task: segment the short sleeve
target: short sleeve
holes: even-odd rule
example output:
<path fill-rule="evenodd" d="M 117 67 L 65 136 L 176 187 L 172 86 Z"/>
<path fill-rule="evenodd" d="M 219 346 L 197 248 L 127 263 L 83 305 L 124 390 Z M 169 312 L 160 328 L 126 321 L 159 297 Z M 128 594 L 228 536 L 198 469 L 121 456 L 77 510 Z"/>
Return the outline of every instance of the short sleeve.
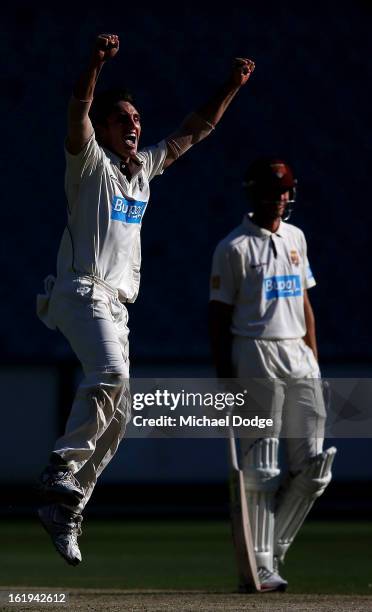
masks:
<path fill-rule="evenodd" d="M 69 153 L 65 146 L 66 168 L 66 176 L 75 181 L 77 180 L 81 180 L 85 174 L 91 174 L 103 159 L 104 154 L 101 148 L 98 144 L 95 138 L 95 133 L 93 132 L 90 138 L 81 151 L 75 155 Z"/>
<path fill-rule="evenodd" d="M 166 142 L 163 140 L 157 144 L 153 146 L 147 147 L 141 150 L 137 154 L 138 158 L 142 161 L 143 165 L 143 169 L 149 181 L 150 181 L 156 176 L 162 174 L 164 170 L 163 167 L 168 151 Z"/>
<path fill-rule="evenodd" d="M 66 166 L 65 181 L 65 190 L 67 198 L 68 206 L 67 206 L 69 214 L 71 214 L 79 197 L 80 186 L 84 179 L 96 172 L 98 168 L 103 167 L 104 152 L 96 141 L 94 132 L 82 150 L 76 155 L 69 153 L 65 147 Z"/>
<path fill-rule="evenodd" d="M 302 233 L 302 239 L 303 243 L 302 250 L 303 248 L 302 264 L 303 268 L 302 272 L 303 278 L 303 285 L 305 289 L 309 289 L 316 285 L 316 282 L 311 269 L 307 255 L 307 245 L 306 240 L 304 235 Z"/>
<path fill-rule="evenodd" d="M 210 282 L 210 300 L 220 301 L 230 305 L 234 304 L 237 291 L 235 277 L 232 265 L 231 256 L 228 248 L 221 242 L 217 247 L 213 255 L 212 268 Z"/>

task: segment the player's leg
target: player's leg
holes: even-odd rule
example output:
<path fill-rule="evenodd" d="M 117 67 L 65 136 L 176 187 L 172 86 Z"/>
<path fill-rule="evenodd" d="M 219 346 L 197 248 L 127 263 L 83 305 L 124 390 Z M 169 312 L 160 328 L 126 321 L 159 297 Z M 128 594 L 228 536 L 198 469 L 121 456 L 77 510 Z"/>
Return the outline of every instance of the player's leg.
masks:
<path fill-rule="evenodd" d="M 127 418 L 127 411 L 123 400 L 122 406 L 118 406 L 108 427 L 101 437 L 97 442 L 95 451 L 91 458 L 86 462 L 77 475 L 79 482 L 84 487 L 84 496 L 77 506 L 70 507 L 76 512 L 81 513 L 88 502 L 92 494 L 98 478 L 115 454 L 124 435 Z"/>
<path fill-rule="evenodd" d="M 243 471 L 246 496 L 258 573 L 262 591 L 286 590 L 287 582 L 282 578 L 274 564 L 275 501 L 280 482 L 280 471 L 278 460 L 279 441 L 278 437 L 268 437 L 254 440 L 247 438 L 241 438 L 241 463 Z M 260 392 L 260 402 L 264 394 L 266 408 L 272 404 L 272 414 L 279 436 L 280 426 L 278 406 L 284 401 L 284 393 L 283 386 L 280 381 L 266 381 L 265 393 Z"/>
<path fill-rule="evenodd" d="M 321 496 L 328 485 L 332 476 L 331 470 L 336 450 L 334 446 L 311 457 L 306 460 L 299 471 L 291 469 L 287 478 L 279 492 L 275 517 L 275 537 L 274 556 L 278 561 L 283 562 L 287 552 L 317 498 Z"/>
<path fill-rule="evenodd" d="M 263 567 L 272 572 L 273 568 L 274 508 L 275 495 L 279 485 L 280 470 L 278 466 L 278 452 L 279 440 L 275 438 L 263 438 L 254 440 L 248 438 L 241 440 L 242 465 L 251 527 L 257 566 L 259 568 Z"/>
<path fill-rule="evenodd" d="M 262 591 L 281 590 L 286 589 L 287 583 L 278 574 L 273 573 L 275 495 L 279 486 L 280 470 L 278 464 L 279 435 L 281 427 L 281 411 L 284 400 L 284 386 L 282 382 L 273 378 L 264 342 L 240 338 L 233 341 L 233 362 L 235 374 L 239 379 L 239 384 L 243 384 L 248 391 L 247 396 L 248 411 L 251 405 L 259 415 L 273 418 L 274 428 L 271 437 L 257 439 L 247 438 L 241 438 L 241 464 L 243 471 L 248 510 L 250 520 L 258 573 Z"/>
<path fill-rule="evenodd" d="M 61 458 L 74 473 L 78 472 L 94 453 L 97 442 L 108 427 L 128 385 L 129 373 L 129 363 L 127 353 L 123 355 L 123 336 L 130 333 L 124 321 L 122 329 L 118 329 L 110 309 L 111 296 L 91 283 L 81 286 L 77 284 L 77 289 L 87 289 L 86 293 L 69 295 L 53 293 L 54 317 L 60 330 L 68 340 L 82 365 L 85 376 L 78 388 L 64 433 L 57 441 L 54 448 L 54 454 Z M 127 317 L 126 310 L 123 305 L 123 315 Z"/>
<path fill-rule="evenodd" d="M 126 426 L 130 418 L 131 400 L 129 381 L 128 376 L 121 400 L 118 404 L 108 427 L 97 441 L 94 453 L 79 471 L 77 475 L 80 483 L 84 489 L 84 497 L 74 509 L 75 512 L 81 513 L 91 496 L 98 478 L 115 454 L 122 439 L 124 437 Z M 129 348 L 126 310 L 124 306 L 116 303 L 111 305 L 111 310 L 121 346 L 122 356 L 129 369 Z"/>
<path fill-rule="evenodd" d="M 117 447 L 129 407 L 127 402 L 122 402 L 123 394 L 128 385 L 129 371 L 129 364 L 123 353 L 123 342 L 110 311 L 108 295 L 101 291 L 94 291 L 93 283 L 76 285 L 82 293 L 52 294 L 56 302 L 53 314 L 59 328 L 68 340 L 83 366 L 85 377 L 78 389 L 64 435 L 57 440 L 52 456 L 54 464 L 49 466 L 44 474 L 43 490 L 49 503 L 39 510 L 39 517 L 58 551 L 69 563 L 76 564 L 82 561 L 76 538 L 80 534 L 81 516 L 77 504 L 84 501 L 86 493 L 79 479 L 79 471 L 92 457 L 101 438 L 100 451 L 104 458 L 110 447 Z M 113 419 L 121 425 L 112 427 L 109 436 L 103 437 Z M 71 488 L 65 482 L 74 479 L 75 489 L 73 498 L 71 494 Z M 122 325 L 121 336 L 128 334 L 126 323 Z M 81 494 L 77 500 L 76 488 Z"/>
<path fill-rule="evenodd" d="M 323 452 L 324 431 L 326 415 L 318 366 L 311 353 L 308 357 L 312 369 L 307 378 L 292 380 L 288 386 L 283 414 L 283 435 L 287 437 L 286 442 L 288 462 L 288 474 L 278 494 L 275 521 L 275 540 L 274 555 L 278 560 L 283 561 L 286 553 L 315 501 L 324 491 L 331 479 L 331 470 L 336 450 L 334 446 Z"/>

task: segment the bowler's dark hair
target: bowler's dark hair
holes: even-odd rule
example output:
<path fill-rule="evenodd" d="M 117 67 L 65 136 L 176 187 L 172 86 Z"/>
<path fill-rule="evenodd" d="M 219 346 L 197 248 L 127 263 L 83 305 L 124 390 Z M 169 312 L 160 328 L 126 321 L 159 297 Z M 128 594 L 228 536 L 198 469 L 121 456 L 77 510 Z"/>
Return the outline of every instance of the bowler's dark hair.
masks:
<path fill-rule="evenodd" d="M 113 88 L 101 92 L 95 95 L 89 114 L 92 122 L 93 126 L 104 124 L 107 118 L 116 108 L 118 103 L 122 101 L 128 102 L 134 105 L 134 100 L 132 94 L 124 88 Z"/>

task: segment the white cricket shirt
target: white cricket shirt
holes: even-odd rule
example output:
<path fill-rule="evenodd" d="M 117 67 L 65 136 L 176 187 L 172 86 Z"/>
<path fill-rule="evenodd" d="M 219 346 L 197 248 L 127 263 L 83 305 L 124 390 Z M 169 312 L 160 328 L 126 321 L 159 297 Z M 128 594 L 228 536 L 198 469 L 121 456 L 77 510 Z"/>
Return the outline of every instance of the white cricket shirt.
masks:
<path fill-rule="evenodd" d="M 132 178 L 129 182 L 120 170 L 121 161 L 118 156 L 97 144 L 94 133 L 79 155 L 72 155 L 66 151 L 66 164 L 65 187 L 68 203 L 68 223 L 63 235 L 58 254 L 57 265 L 57 277 L 61 279 L 72 274 L 84 274 L 93 275 L 105 281 L 114 288 L 118 289 L 120 300 L 132 302 L 136 299 L 139 289 L 141 256 L 140 233 L 142 220 L 150 195 L 149 182 L 155 176 L 163 172 L 163 166 L 167 153 L 167 146 L 164 140 L 156 145 L 143 149 L 137 153 L 138 165 L 131 161 Z"/>
<path fill-rule="evenodd" d="M 216 300 L 227 304 L 234 305 L 231 332 L 236 335 L 254 338 L 273 339 L 277 340 L 303 337 L 306 333 L 303 292 L 316 284 L 308 262 L 306 241 L 303 233 L 299 228 L 281 221 L 277 232 L 273 233 L 252 223 L 249 217 L 245 216 L 242 223 L 217 245 L 213 259 L 211 278 L 210 300 Z"/>

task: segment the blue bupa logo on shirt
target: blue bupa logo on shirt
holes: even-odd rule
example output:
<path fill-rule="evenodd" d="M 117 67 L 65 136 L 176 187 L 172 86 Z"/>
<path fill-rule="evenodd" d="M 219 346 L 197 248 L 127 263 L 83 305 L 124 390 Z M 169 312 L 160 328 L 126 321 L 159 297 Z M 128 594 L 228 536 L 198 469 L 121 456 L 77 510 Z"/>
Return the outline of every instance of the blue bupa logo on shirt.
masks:
<path fill-rule="evenodd" d="M 126 223 L 141 223 L 142 219 L 147 203 L 142 201 L 133 200 L 129 200 L 122 196 L 114 196 L 112 202 L 111 219 L 119 221 Z"/>
<path fill-rule="evenodd" d="M 301 281 L 299 275 L 284 275 L 282 276 L 277 276 L 269 277 L 264 279 L 265 295 L 267 300 L 284 297 L 290 297 L 301 296 L 302 293 L 301 288 Z"/>

